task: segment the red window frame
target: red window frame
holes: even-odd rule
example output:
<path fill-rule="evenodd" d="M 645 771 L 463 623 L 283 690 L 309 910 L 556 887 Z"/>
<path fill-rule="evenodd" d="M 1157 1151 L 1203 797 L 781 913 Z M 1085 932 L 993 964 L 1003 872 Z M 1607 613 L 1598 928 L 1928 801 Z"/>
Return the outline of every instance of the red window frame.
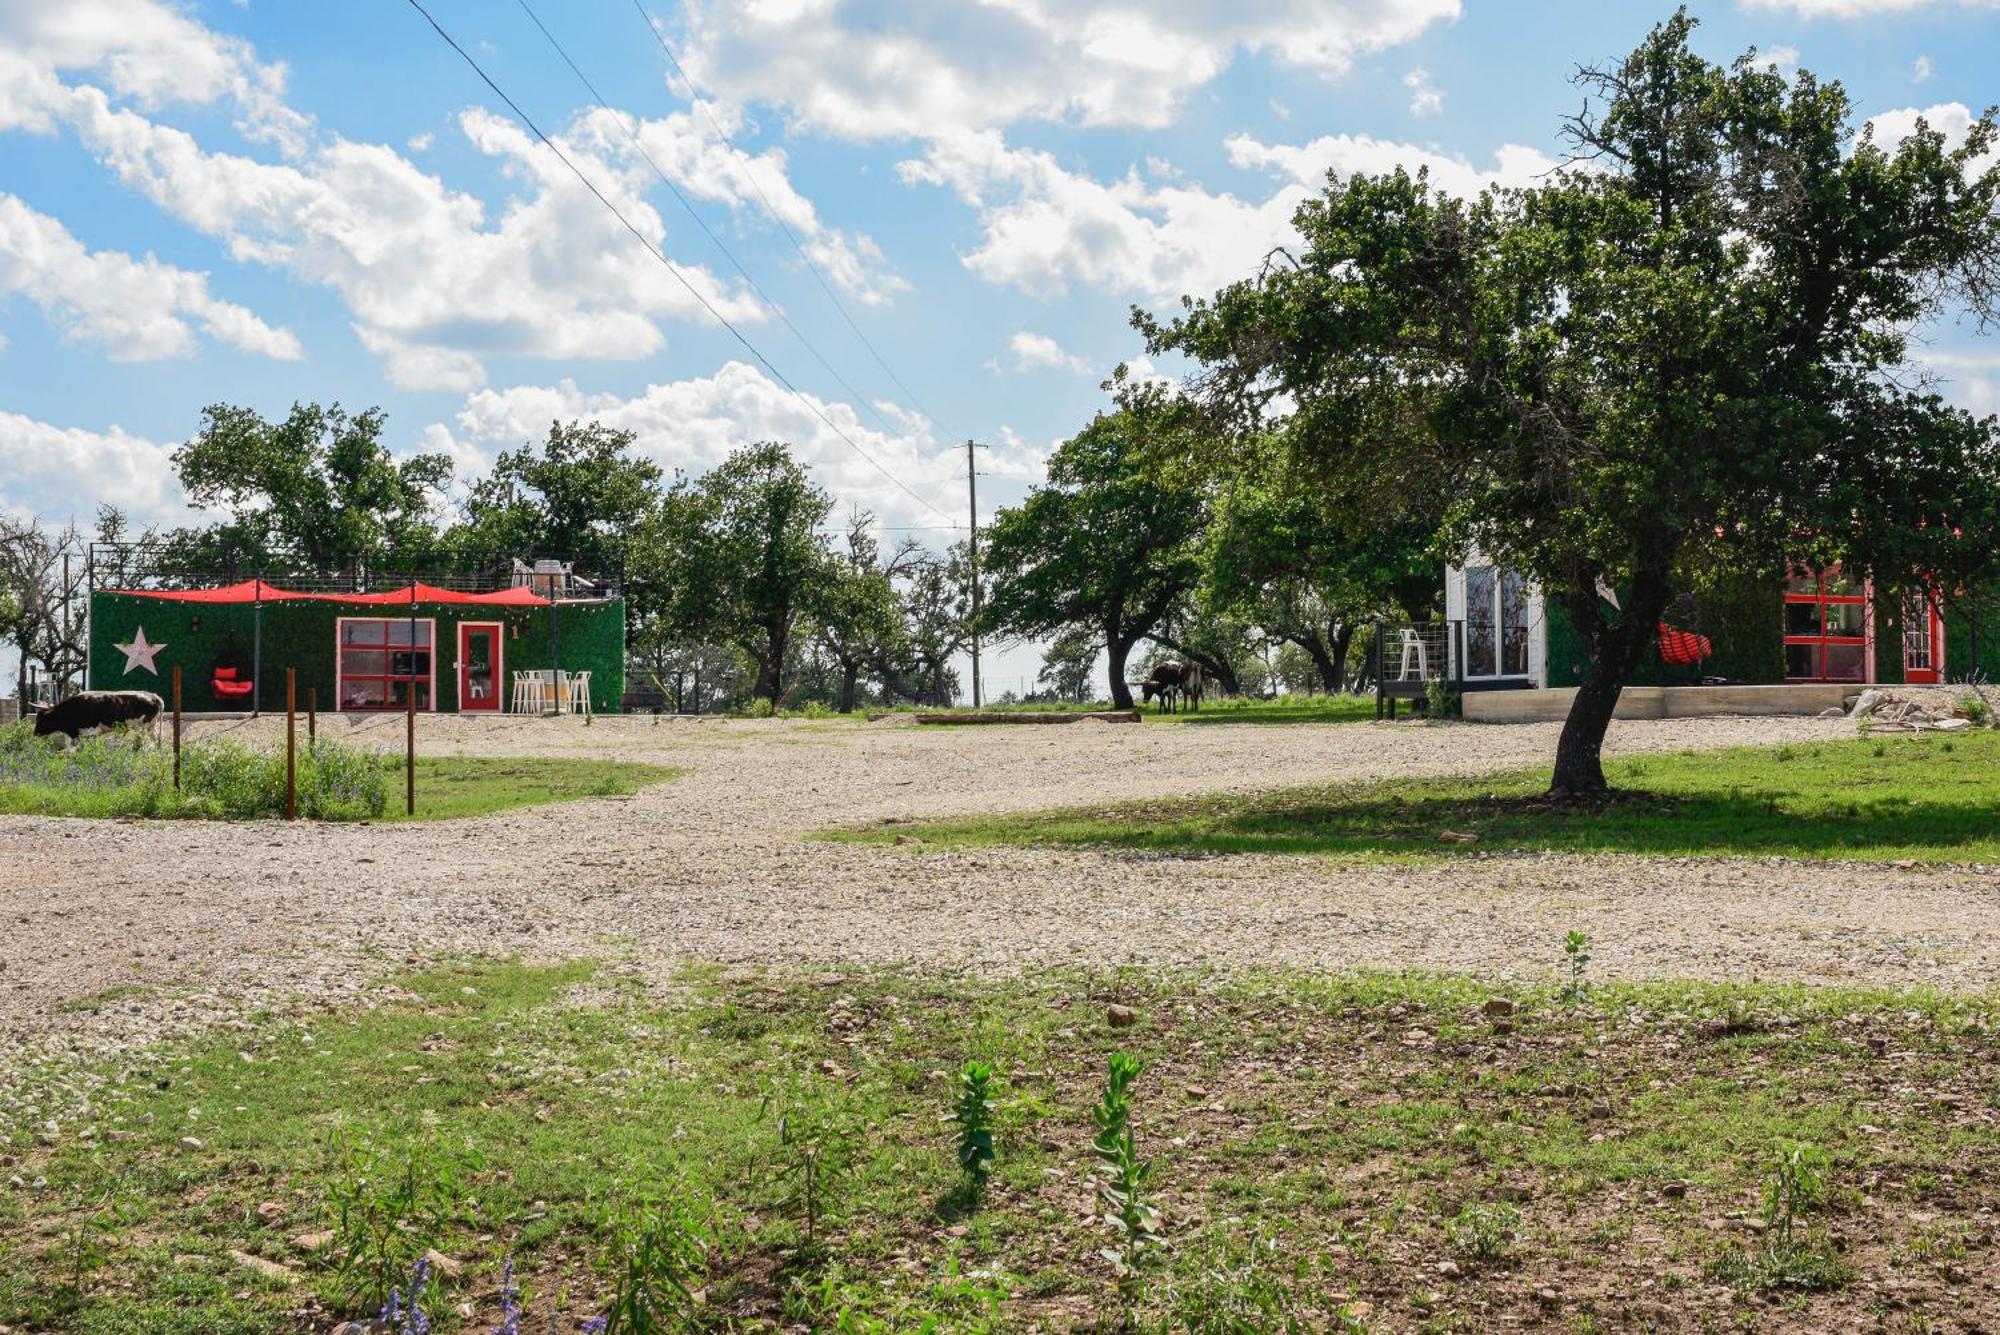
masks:
<path fill-rule="evenodd" d="M 336 707 L 343 712 L 403 712 L 407 695 L 398 699 L 393 686 L 402 682 L 405 691 L 417 688 L 417 709 L 421 712 L 433 712 L 436 700 L 435 682 L 437 626 L 434 618 L 414 618 L 423 642 L 411 646 L 391 643 L 390 628 L 396 625 L 410 626 L 412 618 L 341 617 L 336 619 Z M 379 672 L 350 672 L 347 658 L 350 651 L 382 654 L 383 670 Z M 353 704 L 347 697 L 350 683 L 378 683 L 382 686 L 380 702 Z M 393 672 L 394 656 L 399 650 L 409 654 L 413 667 L 421 654 L 424 671 Z M 379 637 L 349 642 L 348 627 L 354 626 L 379 628 Z"/>
<path fill-rule="evenodd" d="M 1864 682 L 1870 679 L 1870 635 L 1869 594 L 1866 582 L 1858 586 L 1846 584 L 1838 565 L 1818 571 L 1795 570 L 1783 593 L 1786 626 L 1784 635 L 1787 681 L 1844 681 Z M 1860 670 L 1856 675 L 1829 676 L 1826 670 L 1829 650 L 1836 647 L 1858 648 Z M 1831 609 L 1857 608 L 1861 630 L 1856 634 L 1828 634 Z M 1814 633 L 1795 633 L 1790 629 L 1793 606 L 1809 606 L 1815 608 Z M 1808 675 L 1792 672 L 1792 651 L 1797 648 L 1811 649 L 1814 671 Z M 1853 589 L 1849 592 L 1828 592 L 1834 586 Z M 1805 583 L 1809 588 L 1794 587 Z"/>

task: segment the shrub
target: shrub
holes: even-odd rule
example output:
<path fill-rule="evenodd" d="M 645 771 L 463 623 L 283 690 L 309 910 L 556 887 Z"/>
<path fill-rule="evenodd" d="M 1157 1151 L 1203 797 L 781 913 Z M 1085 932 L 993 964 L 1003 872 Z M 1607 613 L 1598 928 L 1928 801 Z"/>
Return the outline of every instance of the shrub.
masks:
<path fill-rule="evenodd" d="M 255 750 L 227 740 L 183 746 L 181 789 L 175 791 L 171 750 L 132 735 L 98 734 L 65 748 L 53 739 L 33 737 L 30 724 L 0 729 L 0 785 L 4 785 L 7 811 L 105 817 L 254 819 L 284 814 L 285 766 L 283 752 Z M 378 753 L 322 742 L 296 753 L 297 800 L 300 815 L 328 821 L 379 817 L 388 806 L 387 760 Z"/>

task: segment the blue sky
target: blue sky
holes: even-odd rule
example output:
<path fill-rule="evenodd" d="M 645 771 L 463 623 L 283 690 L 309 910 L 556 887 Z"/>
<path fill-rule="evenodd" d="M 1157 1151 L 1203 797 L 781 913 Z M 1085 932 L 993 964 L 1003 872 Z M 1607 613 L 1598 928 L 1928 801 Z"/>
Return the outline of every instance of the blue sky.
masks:
<path fill-rule="evenodd" d="M 632 428 L 661 463 L 699 472 L 740 442 L 789 438 L 841 500 L 941 543 L 964 518 L 963 438 L 984 440 L 982 509 L 1018 498 L 1049 449 L 1103 404 L 1099 381 L 1138 350 L 1126 316 L 1243 273 L 1285 235 L 1289 209 L 1324 173 L 1430 162 L 1450 189 L 1524 179 L 1553 162 L 1573 65 L 1618 56 L 1668 11 L 1662 3 L 1497 3 L 1492 0 L 1159 0 L 1143 5 L 1047 0 L 828 0 L 642 1 L 701 93 L 698 110 L 630 0 L 528 0 L 615 111 L 601 112 L 515 0 L 425 0 L 434 15 L 760 350 L 893 478 L 893 482 L 770 377 L 519 125 L 405 0 L 320 5 L 266 0 L 0 0 L 0 505 L 60 519 L 110 501 L 154 521 L 186 517 L 164 459 L 216 400 L 282 413 L 294 399 L 384 407 L 394 449 L 450 449 L 469 478 L 497 451 L 540 436 L 551 417 L 596 417 Z M 1844 84 L 1889 133 L 1924 111 L 1949 128 L 1993 99 L 2000 9 L 1992 0 L 1719 0 L 1697 7 L 1704 50 L 1724 59 L 1749 46 Z M 1948 325 L 1929 353 L 1953 397 L 1981 411 L 2000 409 L 2000 342 Z M 630 146 L 635 134 L 767 295 L 856 392 L 844 388 L 773 314 Z M 776 208 L 895 375 L 863 348 L 771 215 Z M 1001 663 L 999 686 L 1034 672 L 1032 653 Z"/>

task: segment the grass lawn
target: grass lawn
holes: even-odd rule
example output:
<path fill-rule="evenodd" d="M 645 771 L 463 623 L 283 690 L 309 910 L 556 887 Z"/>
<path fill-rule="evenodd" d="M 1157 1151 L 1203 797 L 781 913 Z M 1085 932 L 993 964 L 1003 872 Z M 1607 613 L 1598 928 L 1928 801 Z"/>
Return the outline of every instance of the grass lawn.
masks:
<path fill-rule="evenodd" d="M 0 1325 L 112 1335 L 325 1331 L 342 1315 L 372 1314 L 379 1288 L 429 1248 L 453 1263 L 430 1307 L 440 1332 L 493 1330 L 502 1264 L 512 1258 L 536 1335 L 553 1312 L 570 1332 L 617 1290 L 629 1227 L 650 1212 L 654 1280 L 699 1294 L 673 1329 L 878 1331 L 1108 1328 L 1129 1301 L 1142 1329 L 1187 1331 L 1724 1328 L 1826 1330 L 1868 1312 L 1909 1331 L 1994 1319 L 2000 1148 L 1994 1001 L 1842 990 L 1607 985 L 1568 1000 L 1549 987 L 1514 990 L 1511 1016 L 1490 1015 L 1486 987 L 1426 977 L 1047 972 L 1006 981 L 899 972 L 701 971 L 646 989 L 621 966 L 467 964 L 403 976 L 352 1011 L 273 1015 L 193 1048 L 94 1067 L 40 1066 L 0 1102 Z M 1121 1291 L 1102 1249 L 1116 1244 L 1093 1186 L 1092 1111 L 1115 1049 L 1143 1059 L 1130 1118 L 1163 1242 Z M 983 1193 L 967 1190 L 952 1153 L 955 1072 L 972 1056 L 991 1060 L 997 1167 Z M 1781 1146 L 1806 1143 L 1793 1212 L 1765 1210 Z M 818 1171 L 810 1247 L 801 1195 L 806 1164 Z M 1131 1008 L 1130 1027 L 1110 1025 L 1112 1002 Z"/>
<path fill-rule="evenodd" d="M 1147 722 L 1180 722 L 1197 725 L 1242 724 L 1277 725 L 1343 723 L 1373 720 L 1375 707 L 1373 695 L 1286 695 L 1271 699 L 1209 695 L 1200 710 L 1168 715 L 1156 705 L 1137 705 Z M 1115 708 L 1108 700 L 1083 703 L 1055 702 L 984 704 L 979 712 L 1071 713 L 1102 712 Z M 929 707 L 906 707 L 886 712 L 953 712 Z"/>
<path fill-rule="evenodd" d="M 586 757 L 525 757 L 417 756 L 415 820 L 449 819 L 490 814 L 517 807 L 540 805 L 586 797 L 626 796 L 652 784 L 670 781 L 685 772 L 671 767 Z M 390 801 L 383 820 L 405 820 L 404 769 L 400 756 L 390 764 Z"/>
<path fill-rule="evenodd" d="M 824 838 L 887 842 L 899 835 L 916 835 L 925 848 L 1006 844 L 1070 844 L 1181 852 L 1436 856 L 1514 849 L 1683 855 L 1781 855 L 1807 858 L 2000 862 L 2000 732 L 1898 735 L 1789 746 L 1648 755 L 1607 761 L 1606 770 L 1621 797 L 1591 808 L 1546 803 L 1547 771 L 1521 772 L 1478 779 L 1418 779 L 1296 788 L 1249 795 L 1198 796 L 938 822 L 826 831 Z M 1477 843 L 1440 843 L 1446 831 L 1478 835 Z M 1478 731 L 1466 732 L 1468 749 L 1477 747 Z"/>
<path fill-rule="evenodd" d="M 254 820 L 283 814 L 286 770 L 283 753 L 222 742 L 187 745 L 183 751 L 183 786 L 173 788 L 170 749 L 127 736 L 92 737 L 66 752 L 18 727 L 0 729 L 0 814 Z M 418 755 L 416 819 L 448 819 L 590 796 L 622 796 L 682 773 L 669 767 L 588 757 L 499 758 Z M 302 818 L 333 820 L 406 820 L 403 757 L 387 756 L 325 741 L 310 751 L 302 740 L 297 759 L 298 803 Z"/>

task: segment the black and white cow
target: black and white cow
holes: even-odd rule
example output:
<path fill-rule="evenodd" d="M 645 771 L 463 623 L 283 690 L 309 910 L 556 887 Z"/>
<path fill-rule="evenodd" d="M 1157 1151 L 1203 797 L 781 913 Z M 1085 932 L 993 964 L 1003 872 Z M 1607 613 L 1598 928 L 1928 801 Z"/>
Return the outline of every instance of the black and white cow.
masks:
<path fill-rule="evenodd" d="M 65 735 L 74 742 L 83 731 L 107 728 L 129 722 L 152 724 L 165 708 L 161 697 L 151 692 L 132 690 L 78 692 L 34 714 L 34 732 L 35 736 Z"/>

